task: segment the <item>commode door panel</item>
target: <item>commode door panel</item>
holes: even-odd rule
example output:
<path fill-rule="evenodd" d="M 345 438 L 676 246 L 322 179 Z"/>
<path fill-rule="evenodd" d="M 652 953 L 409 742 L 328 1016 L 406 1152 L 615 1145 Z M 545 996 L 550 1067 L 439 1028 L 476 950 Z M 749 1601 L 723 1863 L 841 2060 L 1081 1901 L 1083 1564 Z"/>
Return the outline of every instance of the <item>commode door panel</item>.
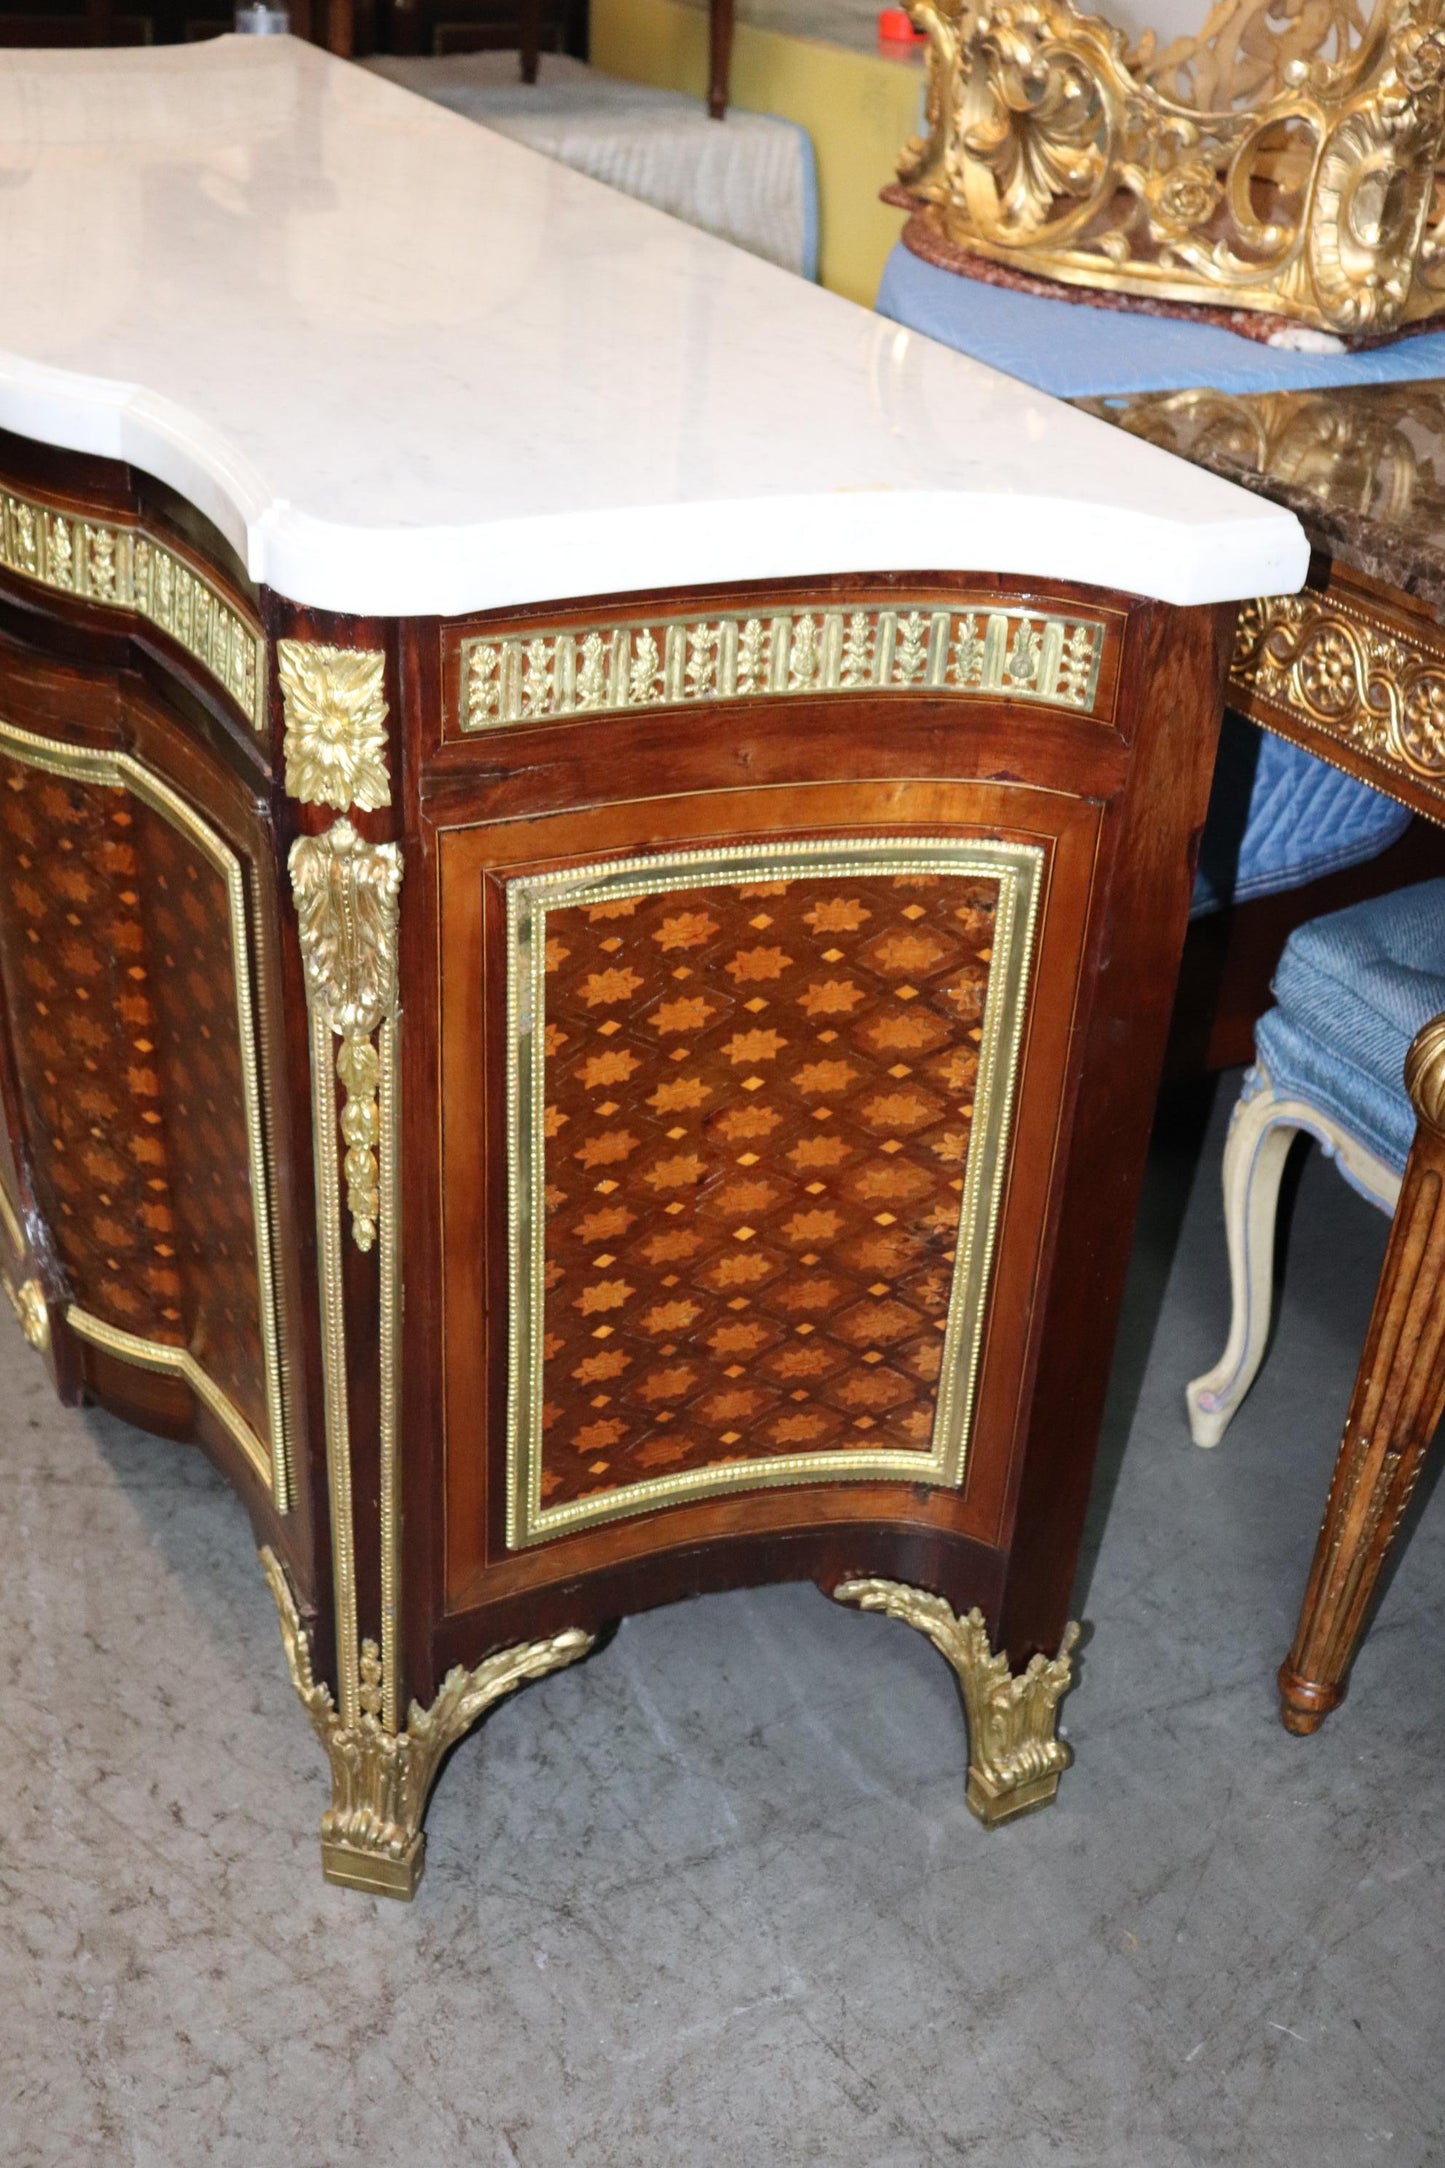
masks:
<path fill-rule="evenodd" d="M 218 815 L 204 814 L 149 761 L 117 745 L 86 745 L 58 735 L 50 716 L 27 717 L 24 685 L 0 684 L 0 978 L 23 1157 L 64 1285 L 65 1323 L 96 1359 L 188 1387 L 199 1420 L 284 1509 L 289 1481 L 275 1210 L 269 1149 L 258 959 L 265 955 L 254 870 Z"/>
<path fill-rule="evenodd" d="M 800 1526 L 819 1511 L 878 1515 L 880 1496 L 903 1491 L 926 1520 L 993 1539 L 1003 1507 L 1083 934 L 1097 810 L 1026 789 L 971 788 L 963 825 L 956 788 L 900 783 L 881 829 L 875 790 L 831 785 L 793 788 L 773 830 L 758 827 L 767 797 L 727 793 L 442 834 L 441 867 L 448 1566 L 454 1601 L 487 1563 L 631 1528 L 644 1544 L 690 1540 L 705 1525 Z"/>

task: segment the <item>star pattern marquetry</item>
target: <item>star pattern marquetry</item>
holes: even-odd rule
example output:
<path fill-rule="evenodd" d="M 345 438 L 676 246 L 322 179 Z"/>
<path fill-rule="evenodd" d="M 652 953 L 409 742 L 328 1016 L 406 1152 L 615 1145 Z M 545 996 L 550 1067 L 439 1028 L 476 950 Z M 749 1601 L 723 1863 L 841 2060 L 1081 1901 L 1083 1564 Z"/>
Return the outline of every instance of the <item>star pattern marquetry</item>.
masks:
<path fill-rule="evenodd" d="M 145 868 L 143 902 L 164 1086 L 167 1143 L 177 1207 L 178 1249 L 192 1352 L 261 1438 L 269 1435 L 255 1234 L 233 964 L 224 883 L 215 868 L 160 815 L 136 803 L 137 834 Z"/>
<path fill-rule="evenodd" d="M 544 1509 L 653 1478 L 733 1462 L 853 1449 L 929 1450 L 968 1151 L 999 886 L 991 878 L 866 873 L 696 888 L 548 911 L 545 1033 L 547 1222 L 541 1495 Z"/>
<path fill-rule="evenodd" d="M 269 1432 L 253 1217 L 227 900 L 222 878 L 184 836 L 125 789 L 65 779 L 0 755 L 0 961 L 40 1201 L 77 1304 L 104 1323 L 166 1345 L 188 1348 L 261 1437 Z"/>

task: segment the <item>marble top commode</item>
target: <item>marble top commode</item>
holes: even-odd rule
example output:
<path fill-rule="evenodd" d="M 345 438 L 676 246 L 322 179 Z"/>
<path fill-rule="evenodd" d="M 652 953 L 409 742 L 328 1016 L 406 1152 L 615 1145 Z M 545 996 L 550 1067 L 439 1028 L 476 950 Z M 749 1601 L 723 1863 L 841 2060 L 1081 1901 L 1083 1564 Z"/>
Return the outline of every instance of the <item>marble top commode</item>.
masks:
<path fill-rule="evenodd" d="M 1295 513 L 300 43 L 227 39 L 185 50 L 0 57 L 0 1004 L 0 1292 L 61 1393 L 203 1450 L 244 1500 L 279 1614 L 288 1671 L 330 1766 L 322 1870 L 340 1885 L 405 1899 L 423 1871 L 425 1800 L 447 1750 L 501 1697 L 601 1649 L 613 1622 L 663 1602 L 792 1579 L 918 1628 L 954 1670 L 969 1718 L 968 1805 L 989 1824 L 1045 1806 L 1071 1756 L 1055 1722 L 1071 1677 L 1070 1596 L 1211 771 L 1235 598 L 1300 586 L 1307 542 Z M 155 1754 L 187 1751 L 169 1706 L 156 1712 Z"/>
<path fill-rule="evenodd" d="M 359 613 L 453 613 L 606 591 L 919 566 L 1093 581 L 1182 605 L 1295 589 L 1305 575 L 1306 545 L 1295 519 L 992 370 L 793 278 L 298 41 L 226 39 L 155 51 L 9 53 L 0 57 L 0 285 L 5 293 L 0 426 L 61 447 L 123 459 L 176 488 L 216 523 L 259 580 L 296 602 Z"/>

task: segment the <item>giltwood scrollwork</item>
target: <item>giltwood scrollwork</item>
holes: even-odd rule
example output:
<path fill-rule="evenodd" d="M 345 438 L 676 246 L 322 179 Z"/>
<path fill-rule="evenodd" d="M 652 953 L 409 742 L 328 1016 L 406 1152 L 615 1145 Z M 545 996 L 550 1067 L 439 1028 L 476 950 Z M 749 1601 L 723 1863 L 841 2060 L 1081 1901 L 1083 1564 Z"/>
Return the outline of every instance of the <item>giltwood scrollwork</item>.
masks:
<path fill-rule="evenodd" d="M 1445 528 L 1445 477 L 1437 472 L 1435 447 L 1445 440 L 1445 395 L 1437 383 L 1421 381 L 1334 390 L 1235 395 L 1202 388 L 1116 399 L 1081 399 L 1079 406 L 1140 437 L 1233 479 L 1255 476 L 1287 493 L 1296 510 L 1298 492 L 1315 501 L 1324 515 L 1359 515 L 1387 528 L 1408 526 L 1412 535 L 1430 535 Z"/>
<path fill-rule="evenodd" d="M 1308 590 L 1297 596 L 1262 598 L 1241 608 L 1231 669 L 1232 682 L 1241 697 L 1258 699 L 1301 716 L 1342 743 L 1428 783 L 1445 779 L 1445 652 L 1371 623 L 1334 597 Z"/>
<path fill-rule="evenodd" d="M 1274 313 L 1337 335 L 1375 334 L 1441 309 L 1445 296 L 1432 200 L 1445 120 L 1445 50 L 1438 0 L 1381 0 L 1366 22 L 1349 0 L 1286 9 L 1278 0 L 1219 0 L 1198 37 L 1157 50 L 1152 34 L 1131 50 L 1121 30 L 1060 0 L 1001 0 L 991 7 L 952 0 L 910 0 L 909 13 L 929 38 L 926 133 L 905 147 L 898 177 L 943 240 L 1026 271 L 1105 290 Z"/>

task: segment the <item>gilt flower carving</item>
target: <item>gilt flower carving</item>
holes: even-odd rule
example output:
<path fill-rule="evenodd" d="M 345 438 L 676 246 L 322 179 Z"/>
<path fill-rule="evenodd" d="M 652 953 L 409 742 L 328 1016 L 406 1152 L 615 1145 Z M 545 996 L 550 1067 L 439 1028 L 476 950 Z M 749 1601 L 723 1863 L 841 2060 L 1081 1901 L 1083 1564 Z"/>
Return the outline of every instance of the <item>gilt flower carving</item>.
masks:
<path fill-rule="evenodd" d="M 349 650 L 286 638 L 276 644 L 285 723 L 284 751 L 287 793 L 305 803 L 329 805 L 344 812 L 353 807 L 372 811 L 390 803 L 385 725 L 388 712 L 383 690 L 384 653 L 376 650 Z"/>

